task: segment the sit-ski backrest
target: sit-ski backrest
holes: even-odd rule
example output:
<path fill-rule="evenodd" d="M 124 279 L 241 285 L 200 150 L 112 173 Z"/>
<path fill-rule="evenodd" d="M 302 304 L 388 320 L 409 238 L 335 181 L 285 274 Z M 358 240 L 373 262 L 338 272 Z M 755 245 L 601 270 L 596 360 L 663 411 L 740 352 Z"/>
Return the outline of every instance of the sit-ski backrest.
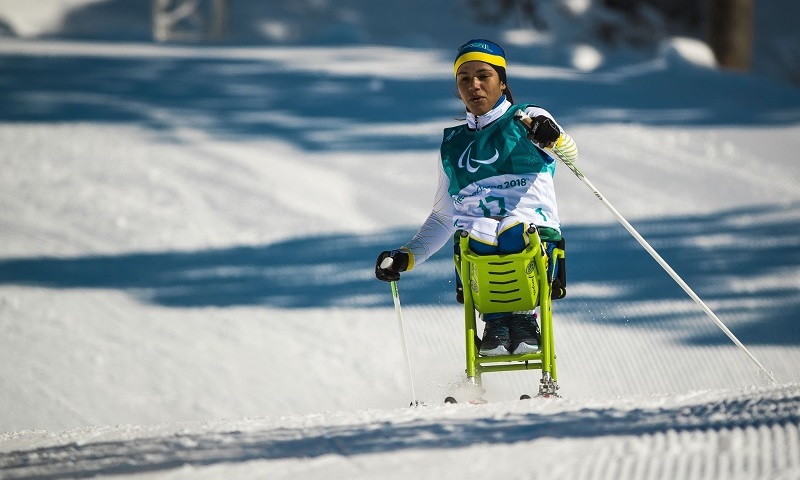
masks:
<path fill-rule="evenodd" d="M 540 279 L 536 265 L 536 257 L 541 255 L 541 243 L 537 234 L 530 234 L 530 243 L 521 253 L 492 255 L 477 255 L 470 250 L 468 237 L 461 236 L 460 247 L 462 259 L 462 273 L 464 265 L 468 266 L 468 275 L 464 284 L 465 295 L 471 294 L 474 308 L 481 314 L 533 310 L 538 304 Z"/>

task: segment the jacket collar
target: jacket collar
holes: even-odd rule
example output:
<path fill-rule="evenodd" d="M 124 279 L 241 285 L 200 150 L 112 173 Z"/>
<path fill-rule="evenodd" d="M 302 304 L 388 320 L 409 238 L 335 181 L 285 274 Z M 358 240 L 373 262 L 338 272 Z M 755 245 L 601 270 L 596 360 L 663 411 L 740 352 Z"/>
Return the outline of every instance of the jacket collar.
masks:
<path fill-rule="evenodd" d="M 505 95 L 502 95 L 493 109 L 483 115 L 477 116 L 468 111 L 466 114 L 467 125 L 470 130 L 480 130 L 499 118 L 508 111 L 512 104 L 507 100 Z"/>

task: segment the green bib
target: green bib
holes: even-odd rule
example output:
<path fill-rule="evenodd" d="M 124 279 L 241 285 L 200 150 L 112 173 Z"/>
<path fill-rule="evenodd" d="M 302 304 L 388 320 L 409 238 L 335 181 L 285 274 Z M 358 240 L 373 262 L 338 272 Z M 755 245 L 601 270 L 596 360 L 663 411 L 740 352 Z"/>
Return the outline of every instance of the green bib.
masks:
<path fill-rule="evenodd" d="M 540 152 L 526 136 L 528 132 L 522 122 L 514 118 L 515 112 L 526 106 L 512 105 L 505 114 L 482 130 L 470 131 L 466 124 L 444 130 L 441 154 L 444 171 L 450 180 L 449 194 L 455 195 L 470 184 L 492 177 L 511 174 L 535 174 L 545 172 L 554 173 L 555 162 Z"/>

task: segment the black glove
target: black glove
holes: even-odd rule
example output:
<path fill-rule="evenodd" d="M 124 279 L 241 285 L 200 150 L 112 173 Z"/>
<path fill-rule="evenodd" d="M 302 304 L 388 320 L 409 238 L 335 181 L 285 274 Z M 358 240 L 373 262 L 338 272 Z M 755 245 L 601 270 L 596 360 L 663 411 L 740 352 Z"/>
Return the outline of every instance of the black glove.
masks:
<path fill-rule="evenodd" d="M 387 282 L 398 281 L 400 277 L 400 272 L 403 272 L 407 270 L 409 261 L 409 256 L 407 252 L 398 249 L 390 251 L 383 251 L 377 258 L 375 270 L 375 274 L 378 279 Z M 386 268 L 382 268 L 381 265 L 386 258 L 392 258 L 392 263 Z"/>
<path fill-rule="evenodd" d="M 553 143 L 557 141 L 561 133 L 559 128 L 553 120 L 543 114 L 532 118 L 532 125 L 527 136 L 528 139 L 538 144 L 540 147 L 545 148 L 552 146 Z"/>

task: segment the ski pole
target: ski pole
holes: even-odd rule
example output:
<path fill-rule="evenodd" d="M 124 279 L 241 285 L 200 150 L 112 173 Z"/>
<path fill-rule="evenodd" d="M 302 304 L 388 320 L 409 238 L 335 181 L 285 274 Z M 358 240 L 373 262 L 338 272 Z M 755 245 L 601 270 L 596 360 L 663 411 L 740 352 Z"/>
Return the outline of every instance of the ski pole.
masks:
<path fill-rule="evenodd" d="M 401 344 L 406 364 L 412 399 L 410 406 L 418 406 L 419 404 L 416 397 L 410 360 L 407 347 L 403 322 L 398 288 L 396 281 L 391 281 L 390 283 L 400 335 Z M 380 267 L 383 269 L 387 269 L 393 264 L 393 260 L 391 257 L 387 257 L 381 262 Z"/>
<path fill-rule="evenodd" d="M 570 160 L 556 147 L 547 148 L 554 153 L 593 193 L 607 208 L 623 226 L 654 259 L 703 310 L 737 347 L 743 351 L 759 368 L 765 374 L 777 385 L 778 383 L 772 373 L 768 371 L 717 316 L 655 250 L 637 231 L 613 206 Z M 531 129 L 533 120 L 528 116 L 519 110 L 517 117 Z"/>

